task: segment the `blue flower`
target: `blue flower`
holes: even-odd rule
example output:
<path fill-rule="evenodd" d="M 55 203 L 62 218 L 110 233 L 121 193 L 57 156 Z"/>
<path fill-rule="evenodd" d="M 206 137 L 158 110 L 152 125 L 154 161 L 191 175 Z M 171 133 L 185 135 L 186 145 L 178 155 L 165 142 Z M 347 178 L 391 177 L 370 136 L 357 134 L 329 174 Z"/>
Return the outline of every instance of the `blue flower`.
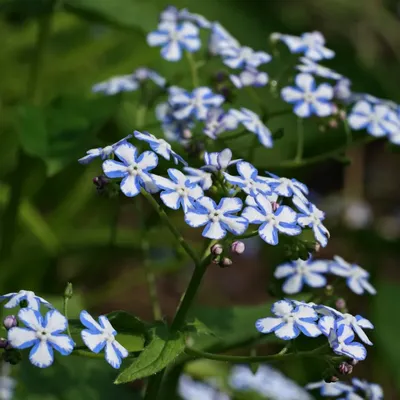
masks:
<path fill-rule="evenodd" d="M 217 22 L 213 22 L 211 29 L 211 33 L 208 48 L 209 53 L 213 55 L 219 55 L 227 48 L 235 47 L 240 48 L 240 44 L 224 27 Z"/>
<path fill-rule="evenodd" d="M 283 197 L 297 197 L 303 202 L 307 204 L 309 199 L 304 195 L 308 195 L 309 191 L 306 185 L 300 182 L 295 179 L 291 179 L 283 177 L 280 177 L 271 173 L 267 172 L 271 177 L 265 179 L 271 187 L 274 192 Z"/>
<path fill-rule="evenodd" d="M 197 51 L 201 46 L 201 42 L 199 36 L 199 31 L 196 26 L 189 22 L 178 23 L 172 22 L 161 22 L 158 26 L 157 30 L 148 34 L 147 41 L 150 46 L 162 46 L 161 53 L 162 57 L 168 61 L 179 61 L 182 57 L 182 49 L 192 53 Z"/>
<path fill-rule="evenodd" d="M 320 117 L 324 117 L 333 114 L 333 106 L 330 101 L 333 97 L 333 87 L 326 83 L 321 84 L 317 87 L 314 79 L 312 75 L 303 73 L 297 75 L 295 79 L 296 87 L 287 86 L 282 89 L 281 94 L 283 100 L 294 105 L 294 113 L 298 116 L 304 118 L 309 117 L 314 114 Z"/>
<path fill-rule="evenodd" d="M 100 316 L 98 317 L 99 324 L 87 311 L 83 310 L 80 314 L 80 321 L 87 329 L 82 330 L 81 335 L 83 341 L 88 348 L 94 353 L 98 353 L 105 348 L 105 359 L 112 367 L 117 369 L 121 367 L 122 359 L 127 357 L 129 353 L 115 338 L 117 334 L 116 330 L 113 327 L 106 316 Z"/>
<path fill-rule="evenodd" d="M 169 161 L 171 156 L 175 164 L 181 163 L 186 166 L 188 165 L 186 161 L 174 151 L 172 149 L 171 145 L 163 139 L 160 139 L 151 134 L 147 132 L 142 133 L 135 130 L 134 133 L 135 139 L 142 140 L 148 143 L 153 151 Z"/>
<path fill-rule="evenodd" d="M 265 52 L 261 51 L 255 51 L 249 47 L 245 46 L 241 47 L 233 46 L 228 46 L 221 51 L 221 55 L 223 59 L 223 63 L 231 68 L 235 68 L 234 69 L 250 67 L 256 68 L 261 65 L 267 63 L 271 61 L 271 56 Z"/>
<path fill-rule="evenodd" d="M 39 310 L 41 304 L 50 309 L 54 307 L 47 301 L 41 297 L 36 295 L 33 291 L 20 290 L 19 292 L 10 293 L 0 296 L 0 301 L 7 300 L 9 301 L 3 306 L 6 308 L 13 308 L 20 304 L 22 301 L 26 301 L 28 307 L 35 310 Z"/>
<path fill-rule="evenodd" d="M 184 170 L 189 174 L 188 178 L 192 183 L 196 183 L 200 185 L 202 189 L 207 190 L 211 187 L 213 183 L 212 178 L 212 173 L 204 171 L 205 170 L 188 167 L 185 167 Z"/>
<path fill-rule="evenodd" d="M 371 400 L 383 400 L 383 391 L 381 386 L 377 384 L 367 382 L 366 380 L 360 380 L 356 378 L 352 378 L 352 383 L 354 387 L 363 391 L 366 397 L 366 399 Z"/>
<path fill-rule="evenodd" d="M 268 317 L 256 320 L 256 328 L 259 332 L 267 334 L 268 333 L 274 332 L 277 337 L 284 340 L 290 340 L 296 338 L 301 332 L 307 336 L 314 337 L 321 335 L 321 332 L 315 322 L 318 318 L 317 312 L 307 305 L 300 305 L 295 307 L 289 300 L 281 300 L 274 303 L 271 309 L 272 313 L 276 315 L 276 317 Z"/>
<path fill-rule="evenodd" d="M 31 363 L 40 368 L 44 368 L 50 366 L 54 360 L 54 356 L 53 349 L 64 355 L 69 355 L 73 351 L 74 343 L 70 337 L 61 333 L 67 329 L 68 321 L 61 313 L 56 310 L 49 310 L 43 319 L 39 311 L 29 308 L 22 308 L 18 314 L 18 318 L 26 327 L 17 327 L 11 328 L 8 332 L 8 340 L 13 348 L 20 349 L 24 349 L 32 347 L 29 357 Z"/>
<path fill-rule="evenodd" d="M 234 176 L 229 174 L 225 172 L 224 176 L 227 181 L 233 185 L 239 186 L 246 194 L 255 196 L 260 193 L 267 195 L 271 195 L 271 188 L 265 179 L 261 179 L 261 177 L 258 177 L 258 170 L 251 164 L 245 161 L 240 161 L 236 163 L 237 170 L 240 176 Z"/>
<path fill-rule="evenodd" d="M 367 271 L 356 264 L 351 264 L 345 261 L 342 257 L 334 256 L 334 260 L 330 266 L 330 272 L 338 276 L 347 278 L 346 282 L 348 287 L 355 293 L 359 295 L 364 294 L 365 291 L 371 293 L 369 294 L 375 295 L 376 291 L 374 287 L 370 284 L 369 279 L 369 274 Z"/>
<path fill-rule="evenodd" d="M 356 360 L 360 361 L 365 359 L 367 354 L 366 348 L 360 343 L 354 341 L 354 335 L 353 331 L 349 326 L 345 325 L 338 326 L 335 324 L 334 328 L 330 332 L 328 337 L 329 343 L 332 349 L 336 354 L 340 355 L 344 355 Z M 323 317 L 322 320 L 323 320 L 330 317 Z"/>
<path fill-rule="evenodd" d="M 87 164 L 94 160 L 95 158 L 99 157 L 103 160 L 107 159 L 110 155 L 112 155 L 117 147 L 133 136 L 129 135 L 124 138 L 120 140 L 112 145 L 107 146 L 103 148 L 97 148 L 91 149 L 87 151 L 87 155 L 79 159 L 78 162 L 82 164 Z"/>
<path fill-rule="evenodd" d="M 219 171 L 224 171 L 230 166 L 236 164 L 241 161 L 240 159 L 232 160 L 232 151 L 227 148 L 219 152 L 210 152 L 212 153 L 205 152 L 204 159 L 205 165 L 200 168 L 206 171 L 215 173 Z"/>
<path fill-rule="evenodd" d="M 335 71 L 319 64 L 306 57 L 301 57 L 300 60 L 301 64 L 296 66 L 296 69 L 301 72 L 310 74 L 328 79 L 339 80 L 343 79 L 343 76 Z"/>
<path fill-rule="evenodd" d="M 199 120 L 205 120 L 207 117 L 207 113 L 210 108 L 219 107 L 224 101 L 224 97 L 218 94 L 214 94 L 208 87 L 201 87 L 194 89 L 192 93 L 185 91 L 175 91 L 169 95 L 169 103 L 175 108 L 174 115 L 176 119 L 186 119 L 192 116 Z"/>
<path fill-rule="evenodd" d="M 322 247 L 326 246 L 330 235 L 328 229 L 321 223 L 325 218 L 325 213 L 318 209 L 315 205 L 311 203 L 307 204 L 301 201 L 299 197 L 293 197 L 293 202 L 296 206 L 300 212 L 298 215 L 297 222 L 300 226 L 305 227 L 312 227 L 315 239 L 319 242 Z"/>
<path fill-rule="evenodd" d="M 133 197 L 139 194 L 142 186 L 149 192 L 155 192 L 158 190 L 155 185 L 149 173 L 149 171 L 155 168 L 158 163 L 158 158 L 153 152 L 149 151 L 144 152 L 139 156 L 136 148 L 131 144 L 127 142 L 115 147 L 115 153 L 122 162 L 111 160 L 104 161 L 103 166 L 103 170 L 105 175 L 110 178 L 123 178 L 120 186 L 123 193 L 129 197 Z"/>
<path fill-rule="evenodd" d="M 199 185 L 193 182 L 179 170 L 168 168 L 168 174 L 171 180 L 161 176 L 152 175 L 153 182 L 162 190 L 160 197 L 163 202 L 166 206 L 175 210 L 179 209 L 182 205 L 183 212 L 187 212 L 189 208 L 193 206 L 194 201 L 203 196 L 203 191 Z"/>
<path fill-rule="evenodd" d="M 146 67 L 140 67 L 135 70 L 132 75 L 133 80 L 137 81 L 139 85 L 142 81 L 150 80 L 158 86 L 161 87 L 165 87 L 166 83 L 166 79 L 161 76 L 156 72 Z"/>
<path fill-rule="evenodd" d="M 326 285 L 327 279 L 323 274 L 329 272 L 329 261 L 323 260 L 314 260 L 310 257 L 307 261 L 300 259 L 279 265 L 276 269 L 274 275 L 278 279 L 286 278 L 282 288 L 283 292 L 287 294 L 293 294 L 301 292 L 304 284 L 314 288 L 322 287 Z"/>
<path fill-rule="evenodd" d="M 296 213 L 289 206 L 280 206 L 274 211 L 271 203 L 263 194 L 258 194 L 255 198 L 257 203 L 257 207 L 250 206 L 245 208 L 242 214 L 249 222 L 251 224 L 261 225 L 258 230 L 260 237 L 266 242 L 272 245 L 277 245 L 279 240 L 278 237 L 278 232 L 291 236 L 297 235 L 301 233 L 301 228 L 296 223 Z"/>
<path fill-rule="evenodd" d="M 130 74 L 126 75 L 118 76 L 110 78 L 106 81 L 95 84 L 92 88 L 92 92 L 97 93 L 103 93 L 107 95 L 114 95 L 118 93 L 123 92 L 133 91 L 137 90 L 139 86 L 137 81 L 132 78 L 134 77 Z"/>
<path fill-rule="evenodd" d="M 245 126 L 245 128 L 251 132 L 255 133 L 259 140 L 262 145 L 269 148 L 273 146 L 272 141 L 272 136 L 270 130 L 266 127 L 257 114 L 245 108 L 241 108 L 240 111 L 234 109 L 230 110 L 230 114 L 232 114 L 239 122 Z"/>
<path fill-rule="evenodd" d="M 235 235 L 240 235 L 244 233 L 248 226 L 248 221 L 242 217 L 234 215 L 242 209 L 242 201 L 238 198 L 222 198 L 218 206 L 210 197 L 202 197 L 196 201 L 194 207 L 190 209 L 185 215 L 185 219 L 186 223 L 193 227 L 198 227 L 206 225 L 202 233 L 203 236 L 212 239 L 221 239 L 226 236 L 227 230 Z"/>
<path fill-rule="evenodd" d="M 238 122 L 229 112 L 225 113 L 223 109 L 219 108 L 210 108 L 207 113 L 205 124 L 205 127 L 203 131 L 208 137 L 215 140 L 222 133 L 228 130 L 233 130 L 237 128 Z"/>
<path fill-rule="evenodd" d="M 255 68 L 247 66 L 245 70 L 241 71 L 239 75 L 230 75 L 230 78 L 234 86 L 239 89 L 250 86 L 256 87 L 260 87 L 265 86 L 268 82 L 268 74 L 264 72 L 259 71 Z"/>
<path fill-rule="evenodd" d="M 381 137 L 391 133 L 396 129 L 395 124 L 390 119 L 390 108 L 384 104 L 372 104 L 366 101 L 361 100 L 355 104 L 348 118 L 349 125 L 352 129 L 357 130 L 366 129 L 369 134 L 376 137 Z"/>
<path fill-rule="evenodd" d="M 340 382 L 336 382 L 328 383 L 324 381 L 320 381 L 307 384 L 305 387 L 308 390 L 320 389 L 320 395 L 324 397 L 334 397 L 351 392 L 353 392 L 353 388 L 347 384 Z"/>
<path fill-rule="evenodd" d="M 189 12 L 186 8 L 179 11 L 175 6 L 167 6 L 165 10 L 160 14 L 160 22 L 183 22 L 188 21 L 186 22 L 191 22 L 197 25 L 201 28 L 207 28 L 205 29 L 211 28 L 211 23 L 202 15 Z"/>
<path fill-rule="evenodd" d="M 325 47 L 325 38 L 320 32 L 314 31 L 315 32 L 305 33 L 299 37 L 295 36 L 276 33 L 271 35 L 272 40 L 279 40 L 286 44 L 289 49 L 291 53 L 302 53 L 308 58 L 315 61 L 319 61 L 323 59 L 330 59 L 334 57 L 335 53 L 331 50 Z"/>

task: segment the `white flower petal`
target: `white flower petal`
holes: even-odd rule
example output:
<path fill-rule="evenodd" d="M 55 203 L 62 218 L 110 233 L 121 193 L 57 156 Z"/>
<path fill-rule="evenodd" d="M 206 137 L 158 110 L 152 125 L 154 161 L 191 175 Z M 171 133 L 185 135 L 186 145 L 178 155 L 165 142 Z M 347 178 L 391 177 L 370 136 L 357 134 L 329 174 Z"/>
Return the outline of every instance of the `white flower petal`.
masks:
<path fill-rule="evenodd" d="M 293 322 L 289 322 L 284 325 L 275 331 L 276 336 L 284 340 L 288 340 L 296 338 L 300 333 L 300 331 L 295 325 Z"/>
<path fill-rule="evenodd" d="M 334 91 L 331 85 L 325 83 L 320 85 L 319 85 L 315 91 L 314 92 L 314 96 L 319 99 L 330 100 L 333 98 Z"/>
<path fill-rule="evenodd" d="M 203 231 L 202 235 L 205 237 L 212 239 L 219 239 L 223 238 L 226 234 L 226 232 L 222 227 L 220 222 L 214 222 L 210 221 L 207 225 Z"/>
<path fill-rule="evenodd" d="M 298 305 L 294 312 L 294 313 L 296 316 L 296 317 L 304 319 L 303 318 L 316 320 L 318 317 L 318 316 L 315 310 L 311 307 L 307 305 Z"/>
<path fill-rule="evenodd" d="M 127 167 L 122 163 L 114 160 L 105 160 L 102 165 L 103 171 L 106 176 L 110 178 L 120 178 L 126 175 L 127 174 L 126 169 L 127 171 Z"/>
<path fill-rule="evenodd" d="M 62 315 L 59 311 L 55 310 L 50 310 L 45 316 L 44 323 L 44 327 L 48 329 L 51 332 L 61 332 L 67 329 L 68 322 L 64 315 Z"/>
<path fill-rule="evenodd" d="M 208 211 L 210 212 L 215 210 L 217 207 L 215 202 L 210 198 L 206 196 L 205 196 L 203 197 L 202 197 L 196 201 L 196 204 L 198 204 L 203 207 Z"/>
<path fill-rule="evenodd" d="M 114 340 L 113 343 L 113 345 L 115 349 L 119 354 L 121 358 L 125 358 L 128 357 L 129 353 L 127 349 L 122 346 L 118 341 Z"/>
<path fill-rule="evenodd" d="M 308 272 L 304 275 L 304 279 L 306 283 L 308 286 L 316 288 L 325 286 L 327 281 L 325 277 L 317 273 L 309 272 Z"/>
<path fill-rule="evenodd" d="M 264 215 L 260 212 L 258 208 L 254 207 L 246 207 L 242 213 L 242 217 L 246 218 L 251 224 L 260 224 L 265 221 L 265 215 Z"/>
<path fill-rule="evenodd" d="M 271 310 L 274 314 L 280 317 L 285 317 L 293 311 L 294 307 L 292 303 L 286 300 L 282 300 L 275 302 L 272 307 Z"/>
<path fill-rule="evenodd" d="M 278 238 L 278 231 L 275 226 L 271 223 L 264 223 L 259 229 L 259 234 L 262 239 L 269 244 L 274 245 L 278 244 L 279 239 Z"/>
<path fill-rule="evenodd" d="M 196 213 L 198 212 L 191 210 L 193 211 L 188 211 L 185 215 L 185 222 L 189 225 L 193 227 L 199 227 L 205 225 L 209 220 L 208 214 L 204 214 Z"/>
<path fill-rule="evenodd" d="M 353 358 L 353 359 L 361 361 L 365 359 L 367 355 L 367 352 L 365 347 L 359 343 L 355 342 L 354 342 L 347 345 L 343 345 L 342 352 L 346 355 Z"/>
<path fill-rule="evenodd" d="M 295 103 L 304 99 L 304 92 L 300 91 L 300 90 L 293 87 L 286 87 L 281 90 L 281 95 L 283 100 L 289 103 Z"/>
<path fill-rule="evenodd" d="M 38 341 L 35 345 L 30 352 L 29 358 L 32 364 L 40 368 L 44 368 L 50 366 L 53 362 L 54 359 L 53 350 L 49 344 L 45 341 Z"/>
<path fill-rule="evenodd" d="M 36 332 L 32 330 L 24 328 L 16 327 L 12 327 L 8 332 L 8 340 L 13 348 L 23 349 L 31 347 L 38 340 L 36 336 Z"/>
<path fill-rule="evenodd" d="M 169 41 L 169 35 L 165 32 L 153 31 L 155 32 L 150 32 L 147 36 L 147 43 L 152 47 L 164 45 Z"/>
<path fill-rule="evenodd" d="M 136 160 L 137 150 L 135 146 L 128 142 L 124 142 L 115 148 L 114 152 L 118 157 L 124 164 L 129 165 L 133 164 Z"/>
<path fill-rule="evenodd" d="M 221 218 L 221 222 L 235 235 L 240 235 L 244 233 L 248 226 L 248 220 L 242 217 L 230 216 L 223 216 L 225 217 Z"/>
<path fill-rule="evenodd" d="M 281 318 L 276 318 L 268 317 L 266 318 L 258 319 L 255 325 L 257 330 L 262 333 L 269 333 L 273 331 L 282 324 L 284 323 L 283 319 Z"/>
<path fill-rule="evenodd" d="M 41 329 L 42 327 L 42 317 L 39 311 L 28 308 L 22 308 L 18 313 L 18 319 L 21 321 L 29 328 L 36 331 Z"/>
<path fill-rule="evenodd" d="M 139 194 L 140 193 L 140 189 L 139 180 L 138 176 L 130 175 L 125 176 L 121 182 L 121 183 L 120 187 L 122 192 L 128 197 L 133 197 Z"/>
<path fill-rule="evenodd" d="M 236 166 L 238 171 L 241 176 L 246 179 L 250 179 L 253 175 L 258 173 L 257 169 L 251 164 L 247 162 L 243 161 L 241 161 L 236 164 Z"/>
<path fill-rule="evenodd" d="M 67 335 L 65 335 L 51 334 L 48 340 L 52 345 L 55 349 L 63 355 L 68 355 L 72 352 L 74 347 L 74 343 L 72 339 Z"/>
<path fill-rule="evenodd" d="M 161 54 L 163 58 L 169 61 L 177 61 L 181 59 L 182 55 L 182 51 L 179 43 L 175 40 L 170 40 L 161 50 Z"/>
<path fill-rule="evenodd" d="M 309 337 L 316 337 L 321 335 L 322 333 L 321 331 L 316 324 L 316 323 L 299 320 L 298 319 L 297 324 L 299 328 L 302 332 L 305 335 Z"/>
<path fill-rule="evenodd" d="M 332 104 L 327 102 L 317 101 L 312 104 L 315 114 L 320 117 L 324 117 L 328 116 L 332 114 L 334 109 Z"/>
<path fill-rule="evenodd" d="M 93 331 L 100 333 L 102 332 L 102 328 L 99 324 L 86 310 L 82 310 L 80 314 L 80 320 L 83 325 L 87 328 Z"/>
<path fill-rule="evenodd" d="M 295 267 L 291 264 L 282 264 L 277 267 L 274 273 L 275 278 L 279 279 L 284 278 L 294 273 L 295 271 Z"/>
<path fill-rule="evenodd" d="M 293 294 L 298 293 L 301 291 L 303 284 L 303 280 L 302 275 L 298 274 L 295 274 L 287 279 L 284 283 L 282 287 L 283 292 L 287 294 Z"/>
<path fill-rule="evenodd" d="M 313 92 L 314 90 L 315 82 L 314 78 L 311 74 L 305 73 L 301 73 L 296 76 L 295 81 L 296 85 L 300 88 L 305 92 Z"/>
<path fill-rule="evenodd" d="M 139 165 L 142 170 L 147 171 L 156 167 L 158 162 L 158 158 L 156 154 L 150 151 L 146 151 L 141 154 L 137 160 L 138 165 Z"/>
<path fill-rule="evenodd" d="M 310 116 L 311 114 L 311 104 L 307 102 L 303 101 L 305 102 L 298 102 L 294 108 L 294 110 L 293 110 L 296 115 L 302 118 L 306 118 Z"/>
<path fill-rule="evenodd" d="M 241 210 L 243 205 L 242 200 L 238 198 L 222 198 L 219 205 L 219 210 L 223 213 L 230 213 L 237 212 Z"/>
<path fill-rule="evenodd" d="M 335 329 L 335 318 L 332 316 L 325 316 L 321 318 L 318 323 L 319 328 L 321 331 L 325 336 L 329 336 L 330 332 Z"/>
<path fill-rule="evenodd" d="M 164 204 L 168 207 L 172 209 L 177 210 L 180 206 L 181 195 L 177 192 L 168 191 L 168 192 L 165 191 L 160 194 L 160 197 Z"/>
<path fill-rule="evenodd" d="M 103 333 L 94 333 L 88 330 L 82 330 L 81 335 L 82 339 L 85 344 L 91 351 L 95 353 L 99 353 L 104 347 L 106 343 Z"/>
<path fill-rule="evenodd" d="M 121 358 L 113 346 L 110 342 L 106 342 L 105 352 L 105 356 L 106 360 L 112 367 L 116 369 L 120 368 L 122 362 Z"/>

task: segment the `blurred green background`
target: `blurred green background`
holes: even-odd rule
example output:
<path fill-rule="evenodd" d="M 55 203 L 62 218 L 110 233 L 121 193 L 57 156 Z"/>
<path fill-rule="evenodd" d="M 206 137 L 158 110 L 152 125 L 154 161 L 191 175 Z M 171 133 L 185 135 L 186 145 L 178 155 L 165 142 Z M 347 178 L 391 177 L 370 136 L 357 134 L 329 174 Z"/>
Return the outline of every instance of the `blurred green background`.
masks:
<path fill-rule="evenodd" d="M 161 59 L 158 48 L 150 48 L 146 43 L 146 34 L 156 28 L 159 14 L 169 2 L 164 0 L 60 0 L 53 15 L 49 15 L 51 0 L 0 0 L 0 36 L 2 40 L 0 55 L 0 287 L 2 294 L 23 289 L 35 291 L 50 301 L 60 300 L 67 281 L 73 281 L 75 292 L 71 314 L 76 317 L 82 307 L 98 313 L 124 308 L 144 319 L 151 320 L 151 310 L 142 265 L 141 230 L 137 209 L 127 198 L 110 199 L 97 195 L 92 179 L 102 173 L 99 162 L 84 167 L 75 162 L 88 149 L 116 141 L 136 129 L 137 93 L 111 97 L 91 95 L 91 85 L 115 75 L 128 74 L 141 65 L 153 68 L 169 80 L 185 87 L 189 85 L 190 75 L 185 62 L 169 63 Z M 323 259 L 338 253 L 370 270 L 378 296 L 353 297 L 345 290 L 351 313 L 366 315 L 376 326 L 371 335 L 375 346 L 369 350 L 368 359 L 356 367 L 354 375 L 382 384 L 388 399 L 397 399 L 400 388 L 400 323 L 396 313 L 399 300 L 400 209 L 399 152 L 383 140 L 355 147 L 345 154 L 353 160 L 350 165 L 331 158 L 299 169 L 279 168 L 279 163 L 293 156 L 295 144 L 295 119 L 275 118 L 268 126 L 274 131 L 284 127 L 285 134 L 272 150 L 256 148 L 254 163 L 260 167 L 270 167 L 275 172 L 297 177 L 309 185 L 315 198 L 328 213 L 328 225 L 332 238 L 328 247 L 320 253 Z M 354 90 L 400 102 L 400 5 L 398 1 L 370 0 L 218 0 L 188 1 L 176 0 L 173 5 L 201 14 L 213 21 L 218 20 L 244 45 L 272 52 L 268 36 L 273 32 L 298 34 L 319 29 L 337 55 L 328 65 L 352 80 Z M 24 363 L 12 370 L 19 382 L 15 399 L 75 400 L 132 399 L 136 384 L 116 387 L 111 384 L 116 373 L 104 362 L 80 359 L 70 356 L 44 372 Z M 281 259 L 267 247 L 252 242 L 254 250 L 227 269 L 210 268 L 199 296 L 199 302 L 206 306 L 225 306 L 229 326 L 234 330 L 237 314 L 228 310 L 234 305 L 259 305 L 269 300 L 270 272 Z M 151 266 L 155 272 L 163 312 L 167 319 L 172 316 L 191 271 L 190 264 L 169 235 L 147 210 L 151 248 Z M 344 147 L 344 131 L 307 121 L 305 156 L 310 157 Z M 322 378 L 317 367 L 297 364 L 282 367 L 288 375 L 303 384 Z M 272 78 L 280 77 L 293 60 L 283 49 L 267 69 Z M 50 32 L 48 40 L 38 57 L 38 22 L 47 20 Z M 270 110 L 284 109 L 284 104 L 266 89 L 258 91 Z M 247 156 L 248 142 L 239 140 L 231 144 L 238 158 Z M 210 74 L 219 70 L 212 64 L 200 73 L 202 84 L 210 84 Z M 208 325 L 218 329 L 219 320 L 206 311 Z M 155 124 L 154 112 L 150 109 L 144 125 Z M 197 232 L 185 229 L 191 241 L 198 244 Z M 256 108 L 245 95 L 239 99 L 241 105 Z M 161 136 L 163 131 L 156 127 L 149 132 Z M 355 135 L 355 143 L 366 138 L 362 135 Z M 175 222 L 184 229 L 183 221 L 178 217 Z"/>

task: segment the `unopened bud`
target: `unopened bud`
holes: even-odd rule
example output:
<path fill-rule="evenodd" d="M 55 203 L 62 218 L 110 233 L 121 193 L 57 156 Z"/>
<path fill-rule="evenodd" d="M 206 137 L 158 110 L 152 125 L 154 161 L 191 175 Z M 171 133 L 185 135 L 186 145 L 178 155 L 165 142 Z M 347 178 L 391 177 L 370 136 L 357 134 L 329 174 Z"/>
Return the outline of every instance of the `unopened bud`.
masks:
<path fill-rule="evenodd" d="M 340 299 L 337 299 L 335 304 L 337 309 L 340 311 L 344 310 L 346 307 L 346 301 L 342 298 L 338 298 Z"/>
<path fill-rule="evenodd" d="M 190 140 L 193 136 L 191 130 L 189 129 L 184 129 L 182 133 L 182 138 L 186 140 Z"/>
<path fill-rule="evenodd" d="M 97 189 L 100 190 L 104 189 L 105 187 L 109 182 L 108 177 L 107 179 L 104 175 L 100 175 L 93 178 L 93 180 L 92 180 Z"/>
<path fill-rule="evenodd" d="M 331 285 L 327 285 L 325 288 L 325 294 L 328 296 L 332 296 L 334 293 L 334 287 Z"/>
<path fill-rule="evenodd" d="M 346 362 L 343 362 L 339 365 L 338 370 L 342 375 L 350 375 L 353 371 L 353 366 L 350 364 Z"/>
<path fill-rule="evenodd" d="M 323 380 L 327 383 L 331 383 L 338 382 L 340 379 L 336 376 L 331 376 L 326 378 Z"/>
<path fill-rule="evenodd" d="M 282 35 L 279 33 L 276 32 L 269 35 L 271 36 L 269 38 L 272 43 L 274 43 L 278 41 L 281 37 Z"/>
<path fill-rule="evenodd" d="M 4 338 L 0 338 L 0 348 L 5 349 L 7 348 L 9 344 L 8 340 Z"/>
<path fill-rule="evenodd" d="M 347 114 L 345 110 L 340 110 L 339 113 L 339 118 L 342 120 L 346 120 L 347 116 Z"/>
<path fill-rule="evenodd" d="M 319 242 L 316 242 L 315 245 L 315 249 L 314 247 L 315 252 L 319 252 L 321 248 L 321 246 Z"/>
<path fill-rule="evenodd" d="M 73 295 L 73 288 L 72 283 L 68 282 L 64 292 L 64 298 L 71 299 Z"/>
<path fill-rule="evenodd" d="M 231 266 L 233 264 L 232 260 L 226 257 L 225 257 L 220 261 L 219 265 L 223 268 Z"/>
<path fill-rule="evenodd" d="M 226 78 L 228 77 L 226 73 L 227 72 L 222 71 L 218 71 L 215 75 L 215 78 L 217 82 L 223 82 L 228 79 Z"/>
<path fill-rule="evenodd" d="M 323 133 L 326 131 L 326 127 L 323 125 L 319 125 L 318 130 Z"/>
<path fill-rule="evenodd" d="M 4 318 L 3 324 L 5 328 L 6 329 L 8 330 L 12 328 L 17 326 L 18 324 L 17 318 L 13 315 L 9 315 Z"/>
<path fill-rule="evenodd" d="M 223 247 L 219 244 L 214 244 L 211 248 L 211 253 L 214 255 L 221 255 L 223 252 Z"/>
<path fill-rule="evenodd" d="M 338 114 L 339 110 L 336 104 L 333 104 L 332 107 L 332 114 Z"/>
<path fill-rule="evenodd" d="M 280 207 L 279 203 L 275 202 L 273 202 L 271 203 L 272 209 L 274 212 L 279 208 L 279 205 Z"/>
<path fill-rule="evenodd" d="M 328 124 L 330 128 L 334 129 L 338 128 L 338 121 L 335 119 L 331 119 Z"/>
<path fill-rule="evenodd" d="M 243 242 L 239 241 L 234 241 L 236 242 L 233 242 L 231 247 L 231 251 L 236 254 L 243 254 L 245 250 L 245 244 Z"/>

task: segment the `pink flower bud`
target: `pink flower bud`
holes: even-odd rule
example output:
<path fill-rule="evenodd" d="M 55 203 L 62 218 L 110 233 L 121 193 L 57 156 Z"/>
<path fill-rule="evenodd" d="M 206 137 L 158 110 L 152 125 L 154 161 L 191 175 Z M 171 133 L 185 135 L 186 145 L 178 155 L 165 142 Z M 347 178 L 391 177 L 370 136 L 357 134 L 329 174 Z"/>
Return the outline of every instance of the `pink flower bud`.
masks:
<path fill-rule="evenodd" d="M 330 128 L 334 129 L 338 128 L 338 121 L 335 119 L 331 119 L 328 124 Z"/>
<path fill-rule="evenodd" d="M 339 300 L 338 298 L 335 304 L 337 309 L 341 311 L 342 310 L 346 308 L 346 303 L 344 299 L 343 298 L 339 298 Z"/>
<path fill-rule="evenodd" d="M 222 268 L 231 266 L 233 264 L 232 260 L 226 257 L 224 257 L 219 264 Z"/>
<path fill-rule="evenodd" d="M 184 129 L 182 133 L 183 140 L 184 139 L 188 140 L 191 139 L 193 137 L 192 133 L 190 129 Z"/>
<path fill-rule="evenodd" d="M 231 247 L 231 251 L 236 254 L 240 254 L 244 253 L 245 249 L 245 244 L 243 242 L 239 241 L 234 241 L 236 242 L 233 242 Z"/>
<path fill-rule="evenodd" d="M 16 317 L 13 315 L 10 315 L 6 316 L 3 322 L 4 327 L 8 330 L 12 328 L 17 326 L 18 322 Z"/>
<path fill-rule="evenodd" d="M 275 202 L 273 202 L 271 203 L 272 207 L 272 210 L 275 212 L 279 207 L 280 206 L 279 203 Z"/>
<path fill-rule="evenodd" d="M 221 255 L 223 252 L 223 247 L 219 244 L 214 244 L 211 248 L 211 253 L 214 255 Z"/>
<path fill-rule="evenodd" d="M 343 362 L 339 365 L 338 370 L 342 375 L 350 375 L 353 371 L 353 366 L 346 362 Z"/>

